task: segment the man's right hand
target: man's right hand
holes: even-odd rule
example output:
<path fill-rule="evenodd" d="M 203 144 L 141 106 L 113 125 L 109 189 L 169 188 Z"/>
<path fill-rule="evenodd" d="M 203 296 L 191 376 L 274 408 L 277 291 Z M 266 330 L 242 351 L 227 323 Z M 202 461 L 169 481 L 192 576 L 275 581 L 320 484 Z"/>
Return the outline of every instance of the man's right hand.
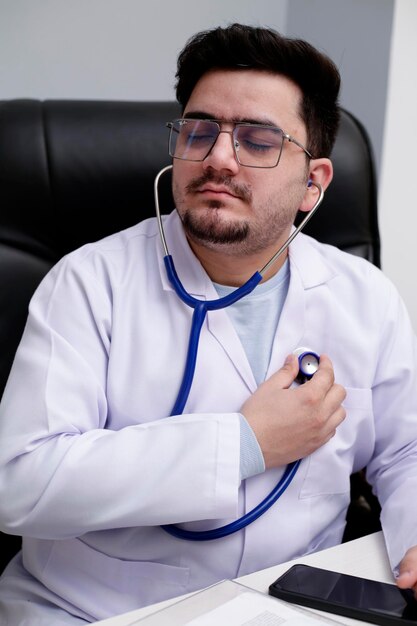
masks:
<path fill-rule="evenodd" d="M 298 373 L 298 358 L 294 355 L 289 355 L 282 368 L 265 381 L 243 405 L 240 411 L 254 431 L 263 454 L 266 468 L 281 466 L 307 456 L 323 445 L 334 436 L 336 429 L 346 416 L 345 410 L 341 405 L 346 396 L 345 390 L 341 385 L 335 384 L 333 366 L 328 356 L 321 355 L 318 370 L 310 380 L 301 386 L 290 388 Z"/>

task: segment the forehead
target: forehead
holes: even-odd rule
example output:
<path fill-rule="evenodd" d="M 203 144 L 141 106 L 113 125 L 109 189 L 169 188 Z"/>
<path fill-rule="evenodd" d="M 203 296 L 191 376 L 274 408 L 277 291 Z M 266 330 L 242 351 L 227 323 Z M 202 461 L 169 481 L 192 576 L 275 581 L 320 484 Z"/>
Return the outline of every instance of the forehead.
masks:
<path fill-rule="evenodd" d="M 281 75 L 259 70 L 246 69 L 242 70 L 230 70 L 216 69 L 208 72 L 201 77 L 193 90 L 185 108 L 184 115 L 192 113 L 203 113 L 214 119 L 237 121 L 242 120 L 249 120 L 281 126 L 288 132 L 293 132 L 302 129 L 304 125 L 300 116 L 300 109 L 302 94 L 300 88 L 289 79 Z"/>

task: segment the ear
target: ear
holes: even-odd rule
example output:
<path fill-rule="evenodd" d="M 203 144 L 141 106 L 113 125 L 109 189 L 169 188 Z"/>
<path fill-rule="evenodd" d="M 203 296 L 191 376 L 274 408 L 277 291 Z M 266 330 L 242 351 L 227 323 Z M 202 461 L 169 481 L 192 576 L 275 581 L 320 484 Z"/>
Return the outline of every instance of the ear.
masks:
<path fill-rule="evenodd" d="M 324 191 L 327 189 L 333 177 L 333 167 L 329 158 L 321 158 L 319 159 L 314 159 L 310 161 L 308 180 L 314 182 L 312 183 L 320 184 Z M 319 196 L 319 190 L 314 184 L 310 184 L 307 188 L 302 202 L 299 208 L 300 211 L 307 212 L 311 210 L 317 201 Z"/>

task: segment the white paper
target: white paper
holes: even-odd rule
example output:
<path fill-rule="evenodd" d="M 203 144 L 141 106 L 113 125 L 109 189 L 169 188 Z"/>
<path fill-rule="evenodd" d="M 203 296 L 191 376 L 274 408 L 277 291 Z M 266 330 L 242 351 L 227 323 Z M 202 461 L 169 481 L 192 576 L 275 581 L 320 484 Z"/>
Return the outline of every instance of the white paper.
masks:
<path fill-rule="evenodd" d="M 226 624 L 229 626 L 280 626 L 285 623 L 288 626 L 315 626 L 326 621 L 319 618 L 311 617 L 267 596 L 261 596 L 255 593 L 248 591 L 241 594 L 229 601 L 203 615 L 186 622 L 186 626 L 213 626 L 213 624 Z"/>

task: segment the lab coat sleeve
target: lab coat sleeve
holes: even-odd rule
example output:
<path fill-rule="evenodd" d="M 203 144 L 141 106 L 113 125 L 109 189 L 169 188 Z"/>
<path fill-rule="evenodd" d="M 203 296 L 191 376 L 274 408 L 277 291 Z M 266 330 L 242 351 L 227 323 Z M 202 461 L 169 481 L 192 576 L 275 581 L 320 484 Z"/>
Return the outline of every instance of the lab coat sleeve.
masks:
<path fill-rule="evenodd" d="M 111 345 L 111 288 L 98 280 L 96 274 L 80 273 L 71 256 L 58 264 L 42 283 L 31 302 L 29 317 L 0 408 L 0 528 L 6 532 L 50 539 L 69 538 L 96 530 L 183 522 L 236 516 L 239 481 L 239 414 L 197 414 L 176 416 L 113 430 L 107 429 L 106 373 Z"/>
<path fill-rule="evenodd" d="M 373 485 L 382 507 L 381 521 L 391 564 L 395 570 L 408 548 L 417 544 L 417 352 L 416 339 L 403 303 L 394 290 L 392 290 L 380 341 L 381 351 L 375 376 L 375 384 L 373 392 L 373 402 L 376 443 L 373 457 L 367 468 L 368 479 Z"/>

